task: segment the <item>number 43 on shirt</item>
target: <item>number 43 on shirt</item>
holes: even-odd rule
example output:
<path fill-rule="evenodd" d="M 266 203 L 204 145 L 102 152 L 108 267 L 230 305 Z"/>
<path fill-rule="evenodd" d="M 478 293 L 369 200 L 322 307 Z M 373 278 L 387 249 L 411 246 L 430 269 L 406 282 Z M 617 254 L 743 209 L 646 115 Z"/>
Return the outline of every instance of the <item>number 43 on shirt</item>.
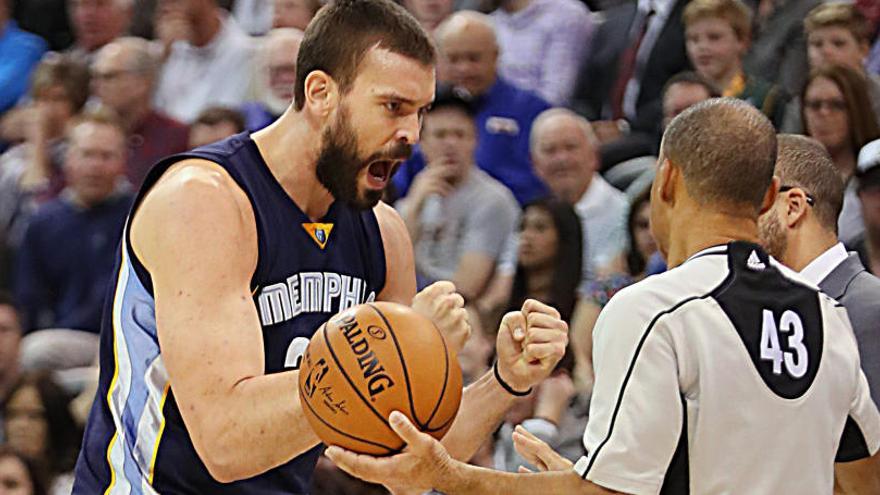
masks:
<path fill-rule="evenodd" d="M 798 379 L 806 374 L 808 367 L 808 352 L 803 342 L 804 328 L 800 316 L 792 310 L 787 310 L 782 314 L 778 326 L 773 311 L 764 308 L 760 348 L 760 359 L 773 362 L 773 374 L 780 375 L 784 364 L 786 373 L 793 378 Z M 787 344 L 788 349 L 783 351 L 780 345 L 780 332 L 788 335 Z"/>

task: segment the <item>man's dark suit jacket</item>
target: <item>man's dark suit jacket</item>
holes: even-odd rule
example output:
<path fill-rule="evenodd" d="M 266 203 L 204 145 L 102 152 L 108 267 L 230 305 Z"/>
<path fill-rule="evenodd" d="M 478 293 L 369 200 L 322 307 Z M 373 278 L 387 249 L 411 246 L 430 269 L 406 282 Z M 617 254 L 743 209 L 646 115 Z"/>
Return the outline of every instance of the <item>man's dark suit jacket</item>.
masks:
<path fill-rule="evenodd" d="M 824 279 L 818 284 L 821 290 L 842 304 L 847 310 L 857 341 L 862 367 L 868 381 L 872 397 L 875 403 L 880 405 L 880 279 L 867 272 L 856 254 L 852 253 Z"/>
<path fill-rule="evenodd" d="M 604 118 L 601 110 L 610 100 L 610 96 L 617 77 L 620 59 L 630 43 L 629 35 L 631 26 L 637 15 L 637 2 L 633 1 L 608 10 L 605 21 L 598 28 L 591 43 L 591 52 L 583 63 L 572 100 L 573 109 L 591 121 Z M 686 54 L 684 28 L 681 17 L 688 0 L 678 0 L 667 18 L 664 26 L 653 46 L 641 76 L 641 84 L 636 107 L 637 114 L 634 122 L 630 122 L 632 129 L 652 134 L 659 133 L 662 116 L 662 89 L 668 79 L 679 72 L 690 69 L 690 64 Z"/>

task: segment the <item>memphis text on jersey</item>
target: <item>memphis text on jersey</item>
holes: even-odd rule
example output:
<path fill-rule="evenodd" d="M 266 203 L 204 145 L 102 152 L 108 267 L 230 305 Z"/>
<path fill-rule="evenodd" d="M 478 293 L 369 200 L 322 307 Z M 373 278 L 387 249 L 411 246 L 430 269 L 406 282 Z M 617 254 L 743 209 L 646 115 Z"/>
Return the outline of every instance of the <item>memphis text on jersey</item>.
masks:
<path fill-rule="evenodd" d="M 288 321 L 304 313 L 324 313 L 333 314 L 363 303 L 375 301 L 376 293 L 371 291 L 367 294 L 368 286 L 366 281 L 357 277 L 330 272 L 302 272 L 290 276 L 284 281 L 267 286 L 260 290 L 257 300 L 257 304 L 263 327 Z"/>

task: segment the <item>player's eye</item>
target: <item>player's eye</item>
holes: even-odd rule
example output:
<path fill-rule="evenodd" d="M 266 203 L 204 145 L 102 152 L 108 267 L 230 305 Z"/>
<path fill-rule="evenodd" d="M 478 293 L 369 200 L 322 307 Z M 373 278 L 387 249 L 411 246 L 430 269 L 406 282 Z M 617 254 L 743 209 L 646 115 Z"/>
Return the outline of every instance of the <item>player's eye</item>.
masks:
<path fill-rule="evenodd" d="M 384 104 L 385 108 L 390 112 L 393 113 L 397 113 L 400 111 L 401 107 L 401 103 L 397 101 L 389 101 Z"/>

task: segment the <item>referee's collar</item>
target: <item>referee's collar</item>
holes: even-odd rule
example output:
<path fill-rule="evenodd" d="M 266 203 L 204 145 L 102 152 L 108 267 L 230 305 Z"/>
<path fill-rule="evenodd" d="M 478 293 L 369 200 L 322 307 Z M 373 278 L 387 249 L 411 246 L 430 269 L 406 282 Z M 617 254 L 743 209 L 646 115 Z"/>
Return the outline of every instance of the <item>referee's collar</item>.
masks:
<path fill-rule="evenodd" d="M 708 247 L 694 254 L 682 263 L 683 264 L 697 258 L 709 255 L 726 254 L 728 248 L 727 244 L 717 245 Z"/>

